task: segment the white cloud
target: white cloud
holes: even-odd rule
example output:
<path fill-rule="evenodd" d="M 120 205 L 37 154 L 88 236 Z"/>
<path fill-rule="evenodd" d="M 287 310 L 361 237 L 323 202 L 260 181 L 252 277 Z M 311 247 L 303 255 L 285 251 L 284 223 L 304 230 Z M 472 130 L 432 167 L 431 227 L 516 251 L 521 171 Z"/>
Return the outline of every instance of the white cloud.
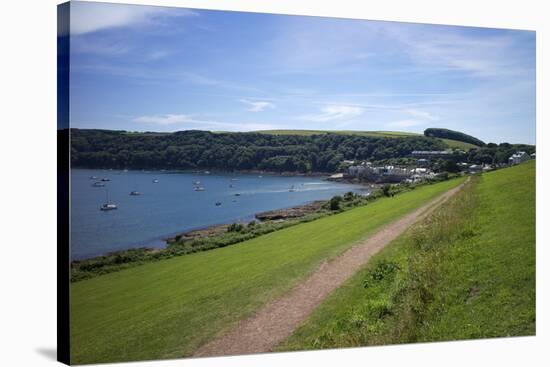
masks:
<path fill-rule="evenodd" d="M 330 105 L 321 109 L 321 113 L 313 115 L 305 115 L 298 118 L 300 119 L 315 122 L 325 122 L 339 120 L 350 119 L 359 116 L 363 113 L 363 108 L 355 106 L 343 105 Z"/>
<path fill-rule="evenodd" d="M 171 54 L 169 51 L 161 50 L 151 52 L 148 56 L 148 59 L 151 60 L 158 60 L 166 57 L 170 55 Z"/>
<path fill-rule="evenodd" d="M 246 111 L 255 112 L 260 112 L 265 110 L 269 108 L 274 108 L 276 107 L 274 103 L 266 101 L 253 101 L 245 99 L 242 99 L 239 101 L 249 106 Z"/>
<path fill-rule="evenodd" d="M 407 109 L 406 112 L 412 116 L 424 119 L 431 121 L 435 121 L 439 120 L 439 117 L 434 115 L 431 113 L 427 111 L 420 110 L 414 109 Z"/>
<path fill-rule="evenodd" d="M 134 119 L 135 122 L 142 123 L 148 123 L 152 124 L 165 125 L 180 124 L 188 122 L 192 122 L 193 120 L 189 115 L 179 114 L 167 114 L 163 115 L 141 116 Z"/>
<path fill-rule="evenodd" d="M 206 120 L 202 119 L 186 114 L 165 114 L 161 115 L 149 115 L 137 117 L 132 121 L 139 123 L 156 125 L 161 126 L 172 126 L 172 131 L 184 129 L 216 130 L 229 131 L 243 131 L 266 130 L 275 129 L 274 125 L 263 123 L 250 122 L 240 123 Z"/>
<path fill-rule="evenodd" d="M 441 71 L 461 71 L 477 77 L 493 77 L 505 75 L 524 74 L 534 67 L 534 63 L 530 65 L 525 65 L 525 55 L 519 50 L 518 45 L 522 43 L 528 32 L 521 33 L 501 33 L 497 35 L 488 34 L 481 37 L 475 37 L 458 27 L 447 27 L 427 25 L 403 24 L 396 26 L 378 22 L 379 31 L 387 36 L 390 40 L 399 44 L 403 52 L 407 53 L 416 64 L 420 67 L 420 71 L 436 72 Z"/>
<path fill-rule="evenodd" d="M 71 26 L 70 30 L 72 35 L 79 35 L 111 28 L 146 24 L 150 22 L 155 18 L 161 16 L 194 16 L 199 14 L 191 10 L 183 9 L 176 10 L 153 6 L 128 5 L 86 2 L 73 2 L 71 9 Z"/>

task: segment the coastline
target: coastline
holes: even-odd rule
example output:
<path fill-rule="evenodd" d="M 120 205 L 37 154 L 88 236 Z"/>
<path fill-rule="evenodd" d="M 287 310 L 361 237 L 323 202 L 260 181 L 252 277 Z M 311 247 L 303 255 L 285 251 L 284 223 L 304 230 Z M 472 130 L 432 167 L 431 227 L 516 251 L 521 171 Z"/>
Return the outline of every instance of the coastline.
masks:
<path fill-rule="evenodd" d="M 313 213 L 324 204 L 328 203 L 330 199 L 325 200 L 317 200 L 298 205 L 256 213 L 250 216 L 242 217 L 232 221 L 196 227 L 188 230 L 175 232 L 150 240 L 146 240 L 141 244 L 123 249 L 104 253 L 99 255 L 71 260 L 71 263 L 79 263 L 112 256 L 120 255 L 139 250 L 139 251 L 156 252 L 165 250 L 172 244 L 176 243 L 178 239 L 188 240 L 193 240 L 209 238 L 221 235 L 227 232 L 227 228 L 233 223 L 242 224 L 246 224 L 252 221 L 256 221 L 260 223 L 277 222 L 283 222 L 292 219 L 296 219 L 307 215 Z M 260 220 L 258 216 L 262 217 L 270 215 L 278 218 Z M 315 210 L 307 210 L 307 208 L 313 209 L 312 203 L 320 203 L 314 206 Z M 287 215 L 279 213 L 301 213 L 301 215 L 291 214 Z M 154 243 L 158 243 L 158 246 L 150 246 Z"/>

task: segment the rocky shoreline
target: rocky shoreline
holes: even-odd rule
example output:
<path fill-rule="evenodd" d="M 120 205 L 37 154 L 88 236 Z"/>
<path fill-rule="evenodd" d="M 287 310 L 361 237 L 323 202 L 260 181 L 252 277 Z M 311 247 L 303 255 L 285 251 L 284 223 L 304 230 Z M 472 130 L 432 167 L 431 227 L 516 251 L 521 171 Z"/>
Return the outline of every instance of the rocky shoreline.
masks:
<path fill-rule="evenodd" d="M 255 219 L 260 222 L 277 222 L 300 218 L 312 213 L 319 211 L 328 201 L 326 200 L 319 200 L 308 203 L 291 207 L 266 211 L 255 214 Z M 209 226 L 204 228 L 187 231 L 170 238 L 164 239 L 168 245 L 176 242 L 201 239 L 218 236 L 226 233 L 231 223 L 224 224 L 218 224 Z"/>

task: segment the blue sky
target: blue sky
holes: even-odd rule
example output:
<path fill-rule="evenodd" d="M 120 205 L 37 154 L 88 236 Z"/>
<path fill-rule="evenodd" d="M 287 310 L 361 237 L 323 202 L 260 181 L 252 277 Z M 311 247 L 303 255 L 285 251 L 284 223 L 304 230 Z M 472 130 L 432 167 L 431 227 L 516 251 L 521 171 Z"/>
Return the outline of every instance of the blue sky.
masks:
<path fill-rule="evenodd" d="M 488 142 L 535 143 L 535 32 L 328 18 L 278 15 L 80 2 L 71 2 L 71 127 L 117 129 L 133 131 L 175 131 L 193 129 L 224 131 L 246 131 L 268 129 L 381 130 L 422 132 L 426 127 L 443 127 L 462 131 Z"/>

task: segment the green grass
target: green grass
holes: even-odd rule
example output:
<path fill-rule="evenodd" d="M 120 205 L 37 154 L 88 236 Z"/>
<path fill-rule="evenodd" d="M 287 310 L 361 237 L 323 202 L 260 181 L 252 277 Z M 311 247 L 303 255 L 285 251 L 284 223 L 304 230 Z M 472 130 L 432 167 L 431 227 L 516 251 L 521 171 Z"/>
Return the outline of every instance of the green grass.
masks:
<path fill-rule="evenodd" d="M 346 347 L 398 343 L 436 341 L 507 336 L 535 335 L 535 163 L 529 162 L 518 166 L 488 173 L 474 180 L 453 200 L 447 203 L 424 223 L 411 229 L 374 257 L 365 268 L 330 296 L 288 340 L 278 347 L 279 350 L 291 350 Z M 378 274 L 387 267 L 379 264 L 392 264 L 399 269 L 375 281 L 373 274 Z M 364 288 L 365 279 L 370 284 Z"/>
<path fill-rule="evenodd" d="M 415 189 L 392 198 L 382 199 L 370 204 L 338 214 L 288 228 L 228 247 L 165 260 L 71 284 L 71 361 L 76 364 L 180 357 L 189 355 L 200 345 L 254 311 L 274 297 L 287 290 L 318 267 L 322 261 L 337 255 L 380 227 L 413 210 L 462 181 L 457 179 Z"/>
<path fill-rule="evenodd" d="M 258 133 L 276 135 L 307 135 L 305 136 L 331 133 L 345 135 L 353 135 L 373 137 L 385 137 L 392 138 L 413 137 L 424 136 L 421 134 L 409 132 L 385 131 L 365 131 L 343 130 L 336 130 L 332 131 L 328 130 L 261 130 L 256 132 Z M 440 138 L 439 140 L 443 141 L 447 146 L 448 148 L 455 149 L 461 149 L 467 151 L 473 148 L 479 148 L 472 144 L 454 140 Z"/>
<path fill-rule="evenodd" d="M 455 149 L 459 149 L 463 150 L 467 152 L 471 149 L 478 149 L 479 147 L 475 145 L 468 143 L 460 141 L 442 138 L 438 138 L 442 141 L 450 148 Z"/>
<path fill-rule="evenodd" d="M 333 133 L 331 134 L 349 135 L 353 135 L 375 137 L 396 137 L 419 136 L 423 136 L 421 134 L 406 132 L 382 131 L 366 131 L 344 130 L 259 130 L 261 131 L 256 131 L 257 133 L 275 135 L 304 135 L 306 136 Z"/>

